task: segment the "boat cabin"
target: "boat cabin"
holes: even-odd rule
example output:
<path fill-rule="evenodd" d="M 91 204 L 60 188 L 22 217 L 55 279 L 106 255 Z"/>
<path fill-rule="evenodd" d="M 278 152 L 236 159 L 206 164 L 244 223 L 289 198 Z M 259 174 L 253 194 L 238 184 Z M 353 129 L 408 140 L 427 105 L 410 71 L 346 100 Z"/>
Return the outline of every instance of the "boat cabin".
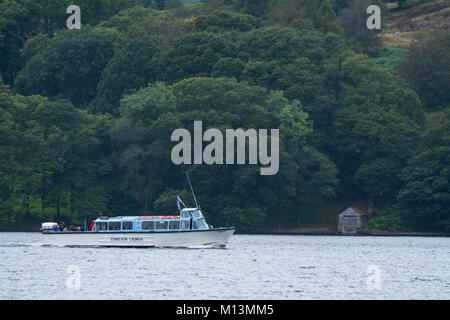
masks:
<path fill-rule="evenodd" d="M 123 216 L 107 218 L 99 218 L 95 220 L 95 231 L 100 232 L 150 232 L 200 230 L 210 229 L 210 226 L 206 223 L 205 218 L 199 208 L 185 208 L 180 211 L 180 216 Z"/>

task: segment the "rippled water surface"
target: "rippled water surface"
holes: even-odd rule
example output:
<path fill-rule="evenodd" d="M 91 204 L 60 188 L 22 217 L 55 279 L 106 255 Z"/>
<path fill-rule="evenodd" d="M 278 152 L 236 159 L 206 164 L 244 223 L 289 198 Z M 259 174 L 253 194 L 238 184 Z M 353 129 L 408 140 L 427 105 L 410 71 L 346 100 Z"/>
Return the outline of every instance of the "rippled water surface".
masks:
<path fill-rule="evenodd" d="M 233 235 L 226 249 L 85 248 L 75 248 L 42 246 L 42 235 L 38 233 L 0 233 L 0 299 L 450 299 L 450 238 L 398 237 L 281 236 L 271 235 Z"/>

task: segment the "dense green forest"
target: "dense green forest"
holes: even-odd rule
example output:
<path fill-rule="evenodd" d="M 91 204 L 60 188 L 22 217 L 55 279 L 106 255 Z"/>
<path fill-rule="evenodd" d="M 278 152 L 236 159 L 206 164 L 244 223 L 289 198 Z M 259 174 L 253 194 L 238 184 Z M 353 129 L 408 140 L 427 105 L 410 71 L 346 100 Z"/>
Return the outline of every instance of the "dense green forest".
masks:
<path fill-rule="evenodd" d="M 102 215 L 169 214 L 176 211 L 176 194 L 188 205 L 194 205 L 184 171 L 188 170 L 198 199 L 211 225 L 236 225 L 239 232 L 250 232 L 262 227 L 299 227 L 303 221 L 297 217 L 317 214 L 313 208 L 339 202 L 344 208 L 354 201 L 363 203 L 371 218 L 371 227 L 390 230 L 450 231 L 450 33 L 447 27 L 417 32 L 406 48 L 400 49 L 385 44 L 383 30 L 368 30 L 366 7 L 377 3 L 382 9 L 382 18 L 415 5 L 414 1 L 324 0 L 205 0 L 201 1 L 161 0 L 0 0 L 0 224 L 3 229 L 34 225 L 43 219 L 77 223 Z M 257 165 L 174 165 L 171 160 L 171 133 L 178 128 L 193 129 L 194 120 L 202 120 L 204 128 L 280 128 L 279 172 L 275 176 L 261 176 Z M 81 10 L 81 30 L 66 28 L 67 6 L 77 4 Z M 437 5 L 448 7 L 448 2 L 436 1 Z"/>

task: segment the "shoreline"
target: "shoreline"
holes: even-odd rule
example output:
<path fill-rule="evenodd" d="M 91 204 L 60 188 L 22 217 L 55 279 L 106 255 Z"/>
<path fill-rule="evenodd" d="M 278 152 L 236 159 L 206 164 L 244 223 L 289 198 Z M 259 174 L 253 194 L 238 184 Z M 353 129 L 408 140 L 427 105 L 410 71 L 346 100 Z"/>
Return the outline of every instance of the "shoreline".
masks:
<path fill-rule="evenodd" d="M 407 231 L 396 231 L 374 230 L 352 234 L 342 234 L 337 232 L 335 227 L 319 227 L 315 228 L 312 227 L 308 228 L 283 228 L 279 229 L 275 228 L 264 228 L 253 231 L 255 232 L 241 233 L 238 232 L 234 234 L 261 235 L 299 235 L 322 236 L 372 236 L 395 237 L 450 237 L 450 233 L 440 232 L 429 232 Z M 13 232 L 36 232 L 40 233 L 41 231 L 34 228 L 10 228 L 8 229 L 0 229 L 0 232 L 4 233 Z"/>
<path fill-rule="evenodd" d="M 362 232 L 354 234 L 342 234 L 336 231 L 336 227 L 321 227 L 317 228 L 291 228 L 287 229 L 283 228 L 279 229 L 274 228 L 270 228 L 260 229 L 248 234 L 257 235 L 294 235 L 335 236 L 374 236 L 397 237 L 405 236 L 416 237 L 450 237 L 450 233 L 440 232 L 430 232 L 408 231 L 397 231 L 375 230 L 371 230 L 366 232 Z"/>

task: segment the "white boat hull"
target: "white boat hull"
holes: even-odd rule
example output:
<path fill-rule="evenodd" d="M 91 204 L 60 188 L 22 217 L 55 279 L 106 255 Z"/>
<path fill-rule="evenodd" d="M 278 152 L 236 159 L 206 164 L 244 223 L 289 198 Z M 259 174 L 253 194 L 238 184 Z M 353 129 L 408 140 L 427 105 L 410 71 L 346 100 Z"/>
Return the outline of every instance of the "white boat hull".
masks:
<path fill-rule="evenodd" d="M 217 229 L 162 232 L 53 232 L 43 233 L 44 245 L 67 246 L 95 246 L 118 247 L 225 247 L 235 228 L 215 228 Z"/>

